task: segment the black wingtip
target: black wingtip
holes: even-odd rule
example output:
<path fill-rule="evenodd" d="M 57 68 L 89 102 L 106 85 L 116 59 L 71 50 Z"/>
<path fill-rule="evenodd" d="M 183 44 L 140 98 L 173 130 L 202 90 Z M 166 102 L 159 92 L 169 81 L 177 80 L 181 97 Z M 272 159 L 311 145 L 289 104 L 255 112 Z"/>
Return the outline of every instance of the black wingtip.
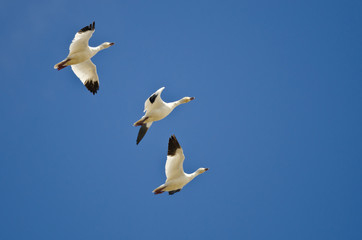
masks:
<path fill-rule="evenodd" d="M 85 27 L 78 31 L 78 33 L 82 33 L 87 31 L 91 31 L 95 29 L 95 21 L 93 21 L 93 23 Z"/>
<path fill-rule="evenodd" d="M 153 104 L 155 100 L 158 95 L 159 94 L 153 94 L 149 99 L 149 101 Z"/>
<path fill-rule="evenodd" d="M 168 192 L 170 196 L 171 195 L 172 195 L 176 193 L 181 191 L 181 189 L 177 189 L 177 190 L 170 191 Z"/>
<path fill-rule="evenodd" d="M 166 155 L 173 156 L 176 154 L 176 150 L 180 148 L 181 148 L 181 147 L 175 136 L 176 135 L 172 135 L 169 139 L 168 150 L 168 154 Z"/>
<path fill-rule="evenodd" d="M 99 89 L 99 85 L 98 81 L 87 80 L 84 84 L 89 91 L 95 95 Z"/>
<path fill-rule="evenodd" d="M 148 130 L 148 126 L 147 128 L 146 124 L 142 124 L 137 137 L 136 144 L 138 145 L 145 135 Z"/>

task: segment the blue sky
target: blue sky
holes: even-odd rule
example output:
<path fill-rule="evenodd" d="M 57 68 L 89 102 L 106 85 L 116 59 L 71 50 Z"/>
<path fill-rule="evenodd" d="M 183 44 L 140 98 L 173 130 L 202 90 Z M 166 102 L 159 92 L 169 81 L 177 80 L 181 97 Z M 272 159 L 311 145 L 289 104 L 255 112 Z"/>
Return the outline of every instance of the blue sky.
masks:
<path fill-rule="evenodd" d="M 362 44 L 362 3 L 358 1 L 71 1 L 60 1 L 4 1 L 0 3 L 0 16 L 2 28 L 0 64 L 2 90 L 0 94 L 1 125 L 0 132 L 0 239 L 203 239 L 362 239 L 362 114 L 361 110 L 362 96 Z M 96 31 L 89 44 L 93 46 L 109 41 L 117 44 L 93 57 L 100 79 L 100 91 L 94 96 L 90 94 L 68 67 L 58 72 L 52 66 L 66 57 L 69 45 L 75 32 L 96 20 Z M 184 168 L 187 173 L 202 167 L 211 168 L 173 196 L 163 195 L 154 196 L 151 191 L 163 182 L 168 139 L 174 133 L 184 150 L 186 158 Z M 162 95 L 164 101 L 174 101 L 185 96 L 195 96 L 196 100 L 181 106 L 161 122 L 154 123 L 141 143 L 136 147 L 137 128 L 131 125 L 142 116 L 144 100 L 162 86 L 166 87 Z"/>

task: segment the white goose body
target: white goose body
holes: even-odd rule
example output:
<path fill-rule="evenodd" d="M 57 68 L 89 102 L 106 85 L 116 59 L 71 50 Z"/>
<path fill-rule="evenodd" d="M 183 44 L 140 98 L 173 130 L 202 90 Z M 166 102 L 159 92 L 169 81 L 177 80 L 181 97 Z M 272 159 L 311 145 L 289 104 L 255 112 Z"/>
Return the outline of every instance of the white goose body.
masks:
<path fill-rule="evenodd" d="M 197 176 L 203 173 L 209 169 L 207 168 L 200 168 L 192 174 L 188 174 L 184 172 L 183 168 L 183 164 L 185 157 L 182 149 L 175 136 L 173 134 L 169 139 L 167 159 L 165 167 L 165 171 L 167 179 L 166 182 L 154 190 L 153 191 L 154 194 L 159 194 L 167 191 L 171 195 L 179 191 L 187 184 Z"/>
<path fill-rule="evenodd" d="M 167 116 L 173 111 L 175 107 L 172 107 L 171 104 L 165 102 L 161 99 L 160 103 L 156 105 L 150 105 L 153 107 L 148 109 L 150 110 L 146 110 L 146 115 L 145 113 L 144 117 L 148 117 L 145 121 L 145 123 L 150 122 L 158 121 L 161 120 Z"/>
<path fill-rule="evenodd" d="M 82 82 L 93 95 L 98 91 L 99 87 L 99 80 L 97 72 L 96 67 L 90 59 L 100 51 L 109 47 L 115 43 L 106 42 L 96 47 L 89 47 L 88 43 L 95 30 L 95 21 L 91 24 L 83 28 L 77 32 L 69 48 L 69 53 L 66 59 L 55 65 L 54 68 L 60 70 L 70 65 L 75 74 Z"/>
<path fill-rule="evenodd" d="M 177 101 L 168 103 L 164 102 L 161 97 L 161 94 L 165 87 L 162 87 L 149 97 L 145 102 L 144 109 L 145 115 L 141 119 L 134 123 L 134 126 L 141 126 L 137 139 L 137 145 L 140 142 L 153 122 L 161 120 L 169 115 L 175 108 L 181 104 L 183 104 L 195 99 L 194 97 L 185 97 Z"/>
<path fill-rule="evenodd" d="M 189 174 L 182 172 L 182 174 L 176 178 L 174 179 L 167 178 L 166 183 L 162 186 L 165 186 L 166 187 L 162 190 L 165 191 L 171 191 L 181 189 L 198 175 L 194 174 Z"/>

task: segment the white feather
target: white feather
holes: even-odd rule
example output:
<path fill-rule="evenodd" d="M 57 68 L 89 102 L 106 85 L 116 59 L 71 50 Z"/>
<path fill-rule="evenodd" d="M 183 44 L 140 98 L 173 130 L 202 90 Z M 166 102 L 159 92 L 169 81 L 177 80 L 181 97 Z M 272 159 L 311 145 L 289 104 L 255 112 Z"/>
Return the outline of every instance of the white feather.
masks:
<path fill-rule="evenodd" d="M 74 39 L 73 38 L 71 45 L 70 43 L 69 49 L 70 53 L 73 53 L 87 50 L 89 44 L 89 40 L 92 36 L 95 31 L 96 30 L 90 30 L 88 31 L 79 33 L 79 32 L 76 33 Z"/>
<path fill-rule="evenodd" d="M 81 63 L 75 65 L 71 65 L 71 67 L 76 76 L 81 80 L 84 85 L 85 83 L 85 81 L 89 80 L 95 82 L 99 82 L 99 79 L 97 74 L 96 65 L 89 59 Z"/>
<path fill-rule="evenodd" d="M 165 173 L 167 178 L 166 182 L 179 177 L 183 175 L 184 173 L 183 167 L 183 163 L 185 158 L 182 148 L 178 148 L 174 156 L 169 156 L 168 154 L 165 166 Z"/>

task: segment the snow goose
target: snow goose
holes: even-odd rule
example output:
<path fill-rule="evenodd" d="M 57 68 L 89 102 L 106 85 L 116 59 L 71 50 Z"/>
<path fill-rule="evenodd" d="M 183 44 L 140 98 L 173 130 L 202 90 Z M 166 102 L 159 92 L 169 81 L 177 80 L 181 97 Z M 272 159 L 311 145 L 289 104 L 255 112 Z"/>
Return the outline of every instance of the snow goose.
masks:
<path fill-rule="evenodd" d="M 185 97 L 177 101 L 169 103 L 164 102 L 161 98 L 161 94 L 165 87 L 162 87 L 153 94 L 146 100 L 144 108 L 145 115 L 141 119 L 134 123 L 134 126 L 141 126 L 138 135 L 136 143 L 138 145 L 154 121 L 158 121 L 164 118 L 170 114 L 173 110 L 173 109 L 181 104 L 183 104 L 195 99 L 194 97 Z"/>
<path fill-rule="evenodd" d="M 183 168 L 183 164 L 185 157 L 182 149 L 174 134 L 169 138 L 167 159 L 165 167 L 165 171 L 167 179 L 166 182 L 154 190 L 153 191 L 154 194 L 160 194 L 166 191 L 171 195 L 177 192 L 181 191 L 182 188 L 197 176 L 203 173 L 209 169 L 207 168 L 200 168 L 192 174 L 188 174 L 184 172 Z"/>
<path fill-rule="evenodd" d="M 69 53 L 67 58 L 55 65 L 54 68 L 60 70 L 70 65 L 72 69 L 75 74 L 82 82 L 93 95 L 98 91 L 99 87 L 99 79 L 97 74 L 96 67 L 90 59 L 95 55 L 101 50 L 105 49 L 115 44 L 114 43 L 106 42 L 96 47 L 89 47 L 88 43 L 95 30 L 95 21 L 91 24 L 83 28 L 77 32 L 69 48 Z"/>

